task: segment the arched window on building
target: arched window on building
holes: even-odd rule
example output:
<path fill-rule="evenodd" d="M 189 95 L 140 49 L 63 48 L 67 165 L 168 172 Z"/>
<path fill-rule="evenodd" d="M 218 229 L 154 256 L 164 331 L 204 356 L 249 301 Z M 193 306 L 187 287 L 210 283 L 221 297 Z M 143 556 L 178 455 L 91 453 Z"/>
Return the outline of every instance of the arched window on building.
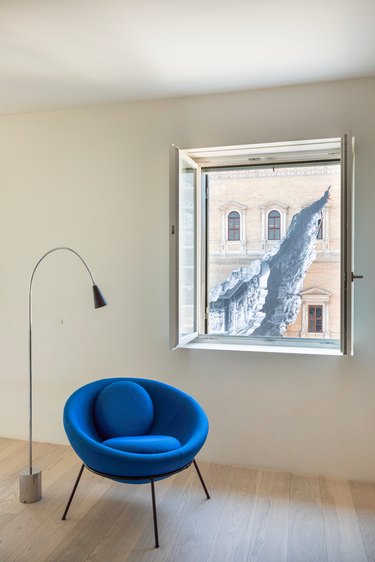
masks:
<path fill-rule="evenodd" d="M 281 240 L 281 216 L 279 211 L 273 210 L 268 213 L 268 219 L 267 236 L 268 240 Z"/>
<path fill-rule="evenodd" d="M 231 211 L 228 215 L 228 240 L 231 241 L 239 241 L 240 239 L 240 214 L 236 211 Z"/>

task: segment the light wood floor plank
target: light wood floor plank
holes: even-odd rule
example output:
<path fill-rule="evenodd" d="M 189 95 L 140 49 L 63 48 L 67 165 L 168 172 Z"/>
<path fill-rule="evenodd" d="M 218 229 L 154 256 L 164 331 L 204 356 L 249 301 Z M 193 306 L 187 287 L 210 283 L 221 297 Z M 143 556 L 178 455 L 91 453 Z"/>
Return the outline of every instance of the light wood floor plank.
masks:
<path fill-rule="evenodd" d="M 107 558 L 114 562 L 121 562 L 133 555 L 134 560 L 141 560 L 145 553 L 147 560 L 151 560 L 155 553 L 154 542 L 153 519 L 152 510 L 151 487 L 149 483 L 141 486 L 133 485 L 127 485 L 128 491 L 132 494 L 127 499 L 127 503 L 120 517 L 116 520 L 107 533 L 92 552 L 88 559 L 91 562 L 101 562 Z M 178 490 L 173 485 L 173 478 L 156 483 L 156 500 L 159 513 L 161 504 L 170 487 L 174 487 L 174 493 L 178 496 Z"/>
<path fill-rule="evenodd" d="M 170 560 L 175 554 L 180 562 L 207 562 L 212 545 L 213 537 L 223 515 L 222 505 L 227 501 L 233 474 L 233 467 L 221 465 L 212 465 L 207 468 L 202 465 L 202 473 L 212 499 L 207 499 L 194 468 L 191 468 L 193 479 L 193 485 L 192 492 L 184 507 L 180 512 L 181 522 L 179 528 L 175 530 L 165 552 Z M 154 562 L 163 562 L 161 552 Z"/>
<path fill-rule="evenodd" d="M 86 509 L 84 514 L 68 532 L 58 546 L 45 559 L 46 562 L 73 562 L 82 562 L 86 561 L 98 542 L 103 538 L 108 531 L 115 520 L 120 517 L 125 505 L 124 499 L 122 497 L 125 492 L 124 487 L 117 483 L 113 483 L 95 504 L 88 510 Z M 62 520 L 61 525 L 67 522 Z"/>
<path fill-rule="evenodd" d="M 369 562 L 375 562 L 375 483 L 359 482 L 350 481 L 349 484 L 351 493 L 353 500 L 361 533 L 367 556 Z"/>
<path fill-rule="evenodd" d="M 192 470 L 188 469 L 186 471 L 164 481 L 155 484 L 157 511 L 159 534 L 159 541 L 161 545 L 161 549 L 157 549 L 153 548 L 154 542 L 154 532 L 152 522 L 151 502 L 148 508 L 148 524 L 141 533 L 128 556 L 127 561 L 136 562 L 155 562 L 159 559 L 161 551 L 165 557 L 167 557 L 168 547 L 179 529 L 191 497 L 194 495 L 195 485 L 195 475 Z"/>
<path fill-rule="evenodd" d="M 25 457 L 25 442 L 15 441 L 15 442 L 7 444 L 0 453 L 0 490 L 2 490 L 4 478 L 12 475 L 19 472 L 27 462 L 27 457 Z"/>
<path fill-rule="evenodd" d="M 136 486 L 119 484 L 95 475 L 85 470 L 66 521 L 60 520 L 80 466 L 80 461 L 69 447 L 46 444 L 34 444 L 35 460 L 43 469 L 43 500 L 27 506 L 18 501 L 18 473 L 27 460 L 27 442 L 0 439 L 0 562 L 287 562 L 375 562 L 375 484 L 352 482 L 308 476 L 200 462 L 201 471 L 213 499 L 207 500 L 193 467 L 173 477 L 156 484 L 160 548 L 154 548 L 150 485 Z"/>
<path fill-rule="evenodd" d="M 288 541 L 289 503 L 291 474 L 281 472 L 262 471 L 261 481 L 259 489 L 257 505 L 248 556 L 248 560 L 252 562 L 287 562 Z"/>
<path fill-rule="evenodd" d="M 90 562 L 101 562 L 108 559 L 112 562 L 121 562 L 127 558 L 134 548 L 140 537 L 147 527 L 152 527 L 152 522 L 151 499 L 147 485 L 141 486 L 133 486 L 126 491 L 126 502 L 120 516 L 115 520 L 106 533 L 102 536 L 86 560 Z M 148 551 L 153 554 L 153 539 L 150 534 L 150 541 L 148 545 Z"/>
<path fill-rule="evenodd" d="M 367 562 L 367 558 L 349 486 L 348 482 L 339 480 L 324 478 L 320 477 L 320 482 L 322 505 L 326 538 L 328 562 Z"/>
<path fill-rule="evenodd" d="M 291 476 L 290 499 L 289 522 L 288 549 L 288 562 L 327 562 L 327 552 L 321 503 L 319 477 L 315 476 L 307 476 L 295 474 Z"/>
<path fill-rule="evenodd" d="M 22 504 L 18 501 L 19 493 L 18 479 L 19 471 L 24 465 L 27 454 L 27 446 L 26 442 L 17 442 L 21 446 L 14 458 L 4 462 L 9 468 L 8 475 L 4 477 L 2 476 L 0 482 L 0 507 L 1 511 L 7 510 L 12 516 L 16 516 L 22 512 Z M 37 444 L 36 447 L 35 464 L 40 463 L 44 470 L 42 471 L 43 489 L 48 489 L 49 476 L 50 472 L 53 480 L 57 477 L 58 465 L 60 463 L 60 471 L 65 472 L 67 468 L 67 463 L 61 458 L 68 453 L 68 449 L 60 446 L 54 446 L 50 444 Z"/>
<path fill-rule="evenodd" d="M 160 549 L 154 550 L 153 554 L 145 552 L 141 558 L 135 557 L 132 553 L 129 557 L 130 562 L 164 562 L 168 560 L 177 560 L 181 562 L 205 562 L 208 558 L 212 543 L 212 537 L 222 516 L 221 503 L 227 496 L 233 471 L 232 467 L 212 464 L 208 466 L 200 463 L 202 474 L 213 500 L 207 500 L 204 492 L 194 468 L 192 466 L 183 473 L 188 479 L 188 485 L 177 498 L 171 496 L 168 504 L 163 502 L 157 507 L 160 514 Z M 144 537 L 141 537 L 136 547 L 144 548 Z M 174 517 L 170 517 L 173 509 Z"/>
<path fill-rule="evenodd" d="M 222 507 L 222 511 L 226 515 L 222 517 L 213 541 L 209 557 L 209 562 L 234 562 L 247 559 L 249 543 L 253 527 L 260 483 L 261 479 L 261 471 L 242 467 L 236 467 L 232 476 L 228 497 Z"/>
<path fill-rule="evenodd" d="M 14 540 L 14 535 L 18 538 L 10 560 L 20 562 L 38 562 L 46 559 L 59 543 L 59 539 L 64 540 L 70 531 L 107 490 L 111 484 L 102 481 L 90 474 L 87 479 L 82 480 L 76 500 L 72 505 L 66 521 L 61 521 L 62 514 L 76 476 L 79 465 L 78 459 L 75 459 L 68 469 L 66 465 L 63 474 L 58 470 L 61 466 L 57 466 L 56 480 L 51 480 L 45 485 L 42 500 L 29 506 L 24 506 L 24 512 L 12 521 L 11 525 L 7 526 L 5 530 L 7 542 Z M 28 535 L 20 530 L 27 528 Z"/>

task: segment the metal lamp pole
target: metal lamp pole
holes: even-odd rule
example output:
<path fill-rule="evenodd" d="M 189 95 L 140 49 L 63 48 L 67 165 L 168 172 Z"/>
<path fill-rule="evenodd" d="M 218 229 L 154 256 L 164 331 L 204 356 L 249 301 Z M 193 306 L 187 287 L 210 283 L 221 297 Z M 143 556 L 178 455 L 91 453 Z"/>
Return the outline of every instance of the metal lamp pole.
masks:
<path fill-rule="evenodd" d="M 29 308 L 29 465 L 21 470 L 19 474 L 19 498 L 22 503 L 33 503 L 40 500 L 42 496 L 41 471 L 39 467 L 33 466 L 32 457 L 32 409 L 33 411 L 32 388 L 32 286 L 36 270 L 45 257 L 54 252 L 59 250 L 63 250 L 71 252 L 79 258 L 85 267 L 91 278 L 92 284 L 94 303 L 95 308 L 100 308 L 107 305 L 107 303 L 101 291 L 97 285 L 91 272 L 88 266 L 81 256 L 74 250 L 68 247 L 57 247 L 50 250 L 43 255 L 36 264 L 33 270 L 30 281 L 28 298 Z"/>

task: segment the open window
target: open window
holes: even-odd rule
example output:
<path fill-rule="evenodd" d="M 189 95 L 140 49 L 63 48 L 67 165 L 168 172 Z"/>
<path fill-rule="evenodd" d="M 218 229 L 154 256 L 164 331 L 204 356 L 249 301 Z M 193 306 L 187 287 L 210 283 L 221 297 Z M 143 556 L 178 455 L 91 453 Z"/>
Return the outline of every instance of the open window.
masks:
<path fill-rule="evenodd" d="M 184 347 L 215 349 L 231 349 L 351 355 L 352 351 L 352 200 L 353 196 L 352 177 L 353 140 L 350 134 L 339 138 L 228 147 L 182 150 L 171 146 L 170 271 L 171 325 L 170 332 L 171 348 Z"/>

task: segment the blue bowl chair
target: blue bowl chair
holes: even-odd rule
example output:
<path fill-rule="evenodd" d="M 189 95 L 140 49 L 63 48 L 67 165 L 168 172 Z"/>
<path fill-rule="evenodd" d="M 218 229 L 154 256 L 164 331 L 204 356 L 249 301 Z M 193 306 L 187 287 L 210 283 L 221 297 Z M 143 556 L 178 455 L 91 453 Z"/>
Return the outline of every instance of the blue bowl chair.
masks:
<path fill-rule="evenodd" d="M 167 384 L 152 380 L 133 378 L 111 378 L 92 382 L 76 390 L 69 398 L 64 409 L 64 427 L 71 445 L 83 463 L 62 518 L 65 519 L 85 467 L 92 472 L 116 481 L 133 484 L 151 483 L 152 502 L 155 540 L 155 547 L 159 547 L 154 482 L 166 478 L 187 468 L 193 463 L 208 500 L 210 497 L 196 462 L 195 457 L 205 442 L 208 432 L 208 422 L 206 414 L 197 402 L 187 394 Z"/>

